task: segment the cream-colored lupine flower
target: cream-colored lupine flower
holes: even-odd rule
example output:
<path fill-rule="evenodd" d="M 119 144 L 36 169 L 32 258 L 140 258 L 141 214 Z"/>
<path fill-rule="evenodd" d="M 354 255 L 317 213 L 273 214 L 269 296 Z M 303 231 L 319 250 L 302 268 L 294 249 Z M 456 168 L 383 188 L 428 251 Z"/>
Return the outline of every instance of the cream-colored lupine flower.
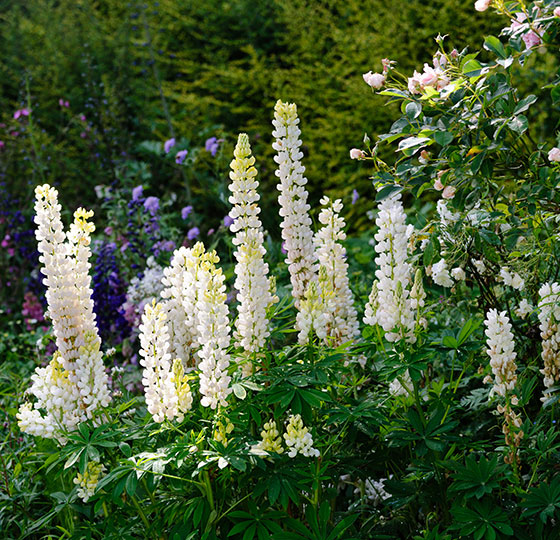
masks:
<path fill-rule="evenodd" d="M 516 371 L 517 367 L 515 361 L 516 355 L 511 323 L 505 311 L 500 313 L 495 309 L 491 309 L 487 314 L 485 322 L 486 328 L 485 333 L 487 337 L 487 353 L 490 357 L 490 363 L 494 377 L 493 381 L 491 376 L 484 380 L 488 382 L 493 382 L 493 387 L 489 395 L 497 394 L 506 397 L 506 392 L 514 390 L 517 379 Z"/>
<path fill-rule="evenodd" d="M 522 290 L 524 287 L 524 281 L 518 273 L 511 274 L 508 269 L 509 268 L 505 267 L 500 269 L 500 277 L 504 284 L 513 288 L 517 290 Z"/>
<path fill-rule="evenodd" d="M 389 388 L 389 393 L 393 396 L 409 396 L 413 391 L 414 385 L 407 369 L 404 374 L 400 378 L 396 378 L 390 383 Z"/>
<path fill-rule="evenodd" d="M 257 451 L 255 453 L 265 452 L 269 454 L 274 453 L 282 454 L 284 450 L 282 446 L 282 440 L 275 421 L 271 419 L 270 421 L 265 423 L 261 432 L 261 438 L 263 439 L 252 448 Z"/>
<path fill-rule="evenodd" d="M 170 353 L 172 357 L 181 359 L 185 365 L 195 364 L 197 360 L 189 361 L 195 354 L 194 349 L 198 347 L 198 336 L 196 310 L 195 308 L 198 297 L 198 283 L 197 276 L 201 257 L 205 250 L 201 243 L 197 243 L 193 248 L 181 247 L 174 252 L 169 266 L 163 270 L 162 284 L 165 286 L 161 293 L 161 297 L 165 300 L 163 305 L 167 315 L 167 325 L 170 337 Z"/>
<path fill-rule="evenodd" d="M 432 278 L 435 284 L 448 288 L 453 287 L 454 283 L 450 275 L 448 268 L 447 263 L 443 257 L 442 259 L 432 266 Z"/>
<path fill-rule="evenodd" d="M 321 229 L 317 232 L 314 239 L 318 261 L 324 273 L 320 278 L 321 295 L 325 305 L 324 309 L 327 317 L 327 336 L 332 339 L 335 346 L 355 338 L 359 333 L 358 320 L 348 276 L 348 265 L 346 261 L 346 248 L 340 243 L 346 239 L 344 219 L 340 216 L 343 206 L 340 199 L 332 201 L 327 197 L 323 197 L 320 202 L 324 206 L 319 215 L 319 221 L 322 225 Z"/>
<path fill-rule="evenodd" d="M 205 259 L 201 264 L 199 276 L 199 296 L 196 306 L 198 317 L 198 337 L 200 348 L 198 352 L 200 362 L 198 366 L 200 381 L 201 405 L 215 409 L 218 405 L 227 406 L 227 398 L 232 391 L 229 385 L 231 379 L 227 372 L 230 360 L 227 350 L 230 344 L 228 310 L 226 302 L 227 296 L 225 292 L 224 277 L 222 271 L 214 266 L 220 260 L 214 251 L 207 254 Z"/>
<path fill-rule="evenodd" d="M 193 398 L 190 386 L 188 383 L 188 377 L 185 373 L 184 366 L 182 360 L 178 358 L 174 358 L 172 369 L 173 375 L 173 382 L 175 386 L 178 401 L 177 404 L 178 408 L 177 419 L 180 423 L 183 421 L 185 413 L 192 408 Z"/>
<path fill-rule="evenodd" d="M 47 368 L 37 368 L 32 378 L 32 384 L 28 392 L 36 397 L 36 404 L 23 403 L 17 416 L 21 430 L 34 435 L 57 439 L 60 443 L 65 441 L 65 431 L 71 431 L 81 422 L 92 418 L 99 409 L 107 406 L 110 401 L 108 382 L 100 349 L 101 343 L 95 322 L 93 307 L 89 260 L 90 254 L 90 235 L 96 228 L 87 220 L 94 214 L 79 208 L 74 215 L 74 222 L 66 236 L 60 217 L 61 206 L 57 202 L 58 191 L 47 185 L 36 187 L 35 220 L 37 227 L 36 234 L 42 267 L 41 271 L 45 276 L 44 283 L 47 287 L 48 315 L 52 321 L 58 349 Z"/>
<path fill-rule="evenodd" d="M 523 298 L 520 302 L 518 308 L 515 309 L 515 311 L 516 315 L 523 319 L 525 319 L 527 315 L 533 311 L 533 306 L 529 303 L 527 299 Z"/>
<path fill-rule="evenodd" d="M 77 486 L 77 493 L 84 503 L 88 501 L 94 494 L 96 488 L 102 475 L 102 473 L 106 471 L 106 467 L 98 462 L 90 461 L 87 465 L 86 469 L 83 475 L 79 472 L 73 481 Z"/>
<path fill-rule="evenodd" d="M 298 453 L 307 457 L 319 457 L 320 453 L 317 449 L 313 448 L 313 438 L 307 427 L 304 426 L 300 415 L 296 414 L 289 417 L 285 432 L 283 436 L 287 446 L 288 446 L 288 454 L 291 458 L 295 457 Z"/>
<path fill-rule="evenodd" d="M 276 139 L 272 147 L 278 152 L 274 159 L 278 166 L 275 173 L 279 180 L 277 187 L 280 192 L 279 198 L 282 234 L 285 249 L 287 253 L 286 260 L 289 270 L 293 296 L 297 308 L 303 298 L 310 282 L 317 280 L 317 263 L 313 243 L 313 235 L 309 213 L 310 207 L 307 202 L 308 193 L 305 187 L 307 180 L 304 175 L 305 169 L 301 162 L 303 155 L 300 149 L 302 143 L 300 139 L 299 119 L 297 115 L 297 108 L 295 104 L 289 104 L 278 100 L 275 106 L 274 128 L 273 135 Z"/>
<path fill-rule="evenodd" d="M 267 276 L 269 269 L 264 260 L 266 253 L 261 222 L 259 218 L 260 209 L 258 203 L 260 197 L 258 193 L 257 171 L 254 166 L 255 159 L 252 155 L 247 134 L 240 134 L 234 152 L 235 159 L 231 162 L 230 182 L 229 189 L 233 194 L 228 198 L 232 208 L 229 214 L 233 221 L 230 227 L 231 232 L 235 234 L 233 243 L 236 247 L 234 254 L 237 261 L 235 268 L 236 278 L 234 285 L 237 291 L 238 313 L 234 337 L 239 347 L 249 355 L 262 349 L 269 334 L 269 324 L 266 316 L 267 308 L 278 299 L 272 292 L 270 280 Z"/>
<path fill-rule="evenodd" d="M 412 234 L 414 227 L 406 225 L 406 216 L 398 193 L 383 200 L 379 206 L 379 212 L 376 222 L 379 229 L 375 236 L 376 243 L 375 250 L 378 255 L 375 260 L 378 267 L 375 273 L 376 278 L 365 311 L 364 323 L 373 325 L 378 324 L 383 330 L 387 341 L 394 342 L 403 339 L 412 344 L 416 341 L 415 331 L 416 318 L 410 291 L 412 284 L 412 267 L 408 261 L 408 241 Z"/>
<path fill-rule="evenodd" d="M 234 431 L 234 425 L 226 418 L 224 422 L 220 420 L 217 421 L 215 426 L 214 433 L 214 440 L 215 440 L 223 444 L 224 448 L 228 446 L 228 435 Z"/>
<path fill-rule="evenodd" d="M 171 367 L 171 356 L 169 352 L 169 335 L 166 324 L 167 317 L 161 303 L 156 304 L 154 299 L 151 305 L 146 304 L 140 327 L 140 353 L 141 357 L 140 364 L 144 367 L 142 381 L 145 391 L 146 405 L 155 422 L 161 423 L 166 419 L 171 420 L 178 415 L 178 397 Z"/>
<path fill-rule="evenodd" d="M 327 337 L 327 333 L 328 317 L 326 309 L 326 303 L 323 296 L 327 291 L 326 287 L 322 288 L 318 282 L 311 282 L 308 286 L 304 299 L 300 303 L 300 307 L 296 317 L 296 327 L 299 331 L 298 336 L 298 342 L 302 345 L 306 345 L 314 332 L 319 340 L 326 341 Z M 322 268 L 320 273 L 324 274 L 324 269 Z"/>
<path fill-rule="evenodd" d="M 485 322 L 488 349 L 487 353 L 490 357 L 490 363 L 494 377 L 490 376 L 485 377 L 484 382 L 493 382 L 493 387 L 490 392 L 490 396 L 497 394 L 505 398 L 505 406 L 501 402 L 497 406 L 497 411 L 504 416 L 504 422 L 502 428 L 506 443 L 510 448 L 510 452 L 505 456 L 504 461 L 511 464 L 515 461 L 519 461 L 518 448 L 524 436 L 521 416 L 513 410 L 513 406 L 518 405 L 518 398 L 515 393 L 515 387 L 517 380 L 515 359 L 516 355 L 511 323 L 505 311 L 499 312 L 495 309 L 491 309 L 487 314 Z"/>
<path fill-rule="evenodd" d="M 538 316 L 540 324 L 541 337 L 543 340 L 542 358 L 544 363 L 544 368 L 539 371 L 544 377 L 544 384 L 547 389 L 553 387 L 560 379 L 560 283 L 546 283 L 539 290 Z M 551 396 L 546 394 L 541 399 L 543 402 Z"/>

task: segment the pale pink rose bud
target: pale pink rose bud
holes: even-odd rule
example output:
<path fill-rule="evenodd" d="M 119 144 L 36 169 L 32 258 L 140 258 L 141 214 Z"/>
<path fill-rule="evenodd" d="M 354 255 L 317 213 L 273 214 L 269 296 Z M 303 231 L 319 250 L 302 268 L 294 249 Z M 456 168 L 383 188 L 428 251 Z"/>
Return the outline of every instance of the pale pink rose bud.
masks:
<path fill-rule="evenodd" d="M 554 16 L 559 17 L 560 17 L 560 6 L 558 7 L 556 7 L 553 12 Z"/>
<path fill-rule="evenodd" d="M 444 187 L 440 179 L 439 178 L 435 178 L 437 179 L 434 182 L 434 188 L 438 191 L 440 191 L 444 189 Z"/>
<path fill-rule="evenodd" d="M 437 172 L 437 178 L 440 179 L 441 179 L 444 174 L 448 172 L 449 169 L 444 169 L 446 170 L 441 170 Z"/>
<path fill-rule="evenodd" d="M 426 150 L 422 150 L 420 154 L 420 157 L 425 160 L 427 161 L 429 159 L 430 155 Z"/>
<path fill-rule="evenodd" d="M 383 60 L 382 58 L 383 72 L 385 75 L 389 70 L 391 67 L 391 60 L 384 58 Z"/>
<path fill-rule="evenodd" d="M 366 158 L 366 154 L 361 150 L 356 148 L 354 148 L 350 150 L 350 158 L 359 160 L 364 159 Z"/>
<path fill-rule="evenodd" d="M 549 151 L 548 156 L 549 161 L 554 162 L 560 162 L 560 148 L 556 147 L 554 147 Z"/>
<path fill-rule="evenodd" d="M 522 36 L 523 40 L 527 49 L 529 49 L 533 47 L 538 46 L 542 44 L 542 40 L 540 36 L 535 32 L 534 31 L 530 31 L 526 33 Z"/>
<path fill-rule="evenodd" d="M 382 88 L 385 83 L 386 79 L 385 75 L 378 73 L 372 73 L 371 71 L 363 75 L 363 79 L 371 88 L 378 89 Z"/>
<path fill-rule="evenodd" d="M 492 2 L 492 0 L 477 0 L 474 6 L 476 11 L 482 12 L 486 11 L 490 6 Z"/>
<path fill-rule="evenodd" d="M 459 57 L 458 56 L 459 54 L 457 49 L 455 47 L 451 52 L 450 54 L 451 58 L 455 59 Z"/>
<path fill-rule="evenodd" d="M 450 199 L 454 198 L 456 192 L 456 188 L 453 186 L 446 186 L 443 190 L 442 197 L 446 199 Z"/>

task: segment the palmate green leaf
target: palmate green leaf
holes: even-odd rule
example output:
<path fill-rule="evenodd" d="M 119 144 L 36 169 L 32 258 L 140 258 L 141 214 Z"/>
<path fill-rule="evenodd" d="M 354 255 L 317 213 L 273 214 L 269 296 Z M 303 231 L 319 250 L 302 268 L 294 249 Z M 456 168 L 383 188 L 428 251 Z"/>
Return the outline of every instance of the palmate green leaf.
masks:
<path fill-rule="evenodd" d="M 485 495 L 490 493 L 495 489 L 499 487 L 500 481 L 504 477 L 505 467 L 502 465 L 498 465 L 498 460 L 495 455 L 489 460 L 482 455 L 478 462 L 475 454 L 470 454 L 465 461 L 465 465 L 455 465 L 455 472 L 452 476 L 454 481 L 450 488 L 450 492 L 456 492 L 463 495 L 466 499 L 473 497 L 480 499 Z"/>
<path fill-rule="evenodd" d="M 525 498 L 524 503 L 525 508 L 524 515 L 529 516 L 534 515 L 538 513 L 540 519 L 544 524 L 550 519 L 560 516 L 560 481 L 557 475 L 549 484 L 544 482 L 537 486 L 531 488 Z"/>
<path fill-rule="evenodd" d="M 510 518 L 494 501 L 486 500 L 482 501 L 474 501 L 471 507 L 464 507 L 456 505 L 452 508 L 451 512 L 456 522 L 452 524 L 450 528 L 455 530 L 460 529 L 461 535 L 472 535 L 476 538 L 484 538 L 488 540 L 497 538 L 497 532 L 507 536 L 511 536 L 515 533 L 509 524 Z"/>

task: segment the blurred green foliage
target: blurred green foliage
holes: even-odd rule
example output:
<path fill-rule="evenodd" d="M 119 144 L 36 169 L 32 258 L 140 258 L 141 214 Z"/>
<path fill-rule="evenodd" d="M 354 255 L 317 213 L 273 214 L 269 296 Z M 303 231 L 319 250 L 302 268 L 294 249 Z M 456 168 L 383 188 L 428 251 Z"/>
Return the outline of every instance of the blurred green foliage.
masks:
<path fill-rule="evenodd" d="M 364 130 L 371 135 L 387 130 L 393 114 L 362 80 L 362 72 L 381 70 L 381 58 L 396 59 L 403 75 L 431 60 L 436 34 L 449 34 L 450 43 L 460 49 L 468 43 L 481 43 L 484 35 L 499 30 L 498 20 L 490 14 L 476 14 L 470 2 L 395 0 L 326 0 L 322 1 L 296 0 L 171 0 L 132 2 L 117 0 L 28 0 L 24 2 L 0 1 L 0 71 L 2 107 L 0 137 L 6 145 L 0 153 L 0 170 L 14 186 L 46 180 L 63 188 L 67 203 L 84 204 L 94 202 L 94 185 L 118 180 L 119 164 L 127 160 L 147 161 L 152 173 L 151 180 L 158 196 L 165 189 L 181 192 L 184 175 L 172 174 L 156 155 L 146 156 L 138 146 L 144 141 L 163 141 L 174 135 L 199 146 L 211 135 L 234 137 L 240 130 L 250 133 L 264 189 L 264 207 L 276 198 L 270 131 L 273 105 L 278 98 L 296 102 L 301 116 L 305 158 L 313 204 L 326 191 L 349 200 L 354 187 L 365 196 L 349 210 L 349 222 L 354 228 L 364 224 L 370 189 L 367 169 L 349 159 L 348 149 L 361 146 Z M 14 135 L 13 111 L 31 104 L 34 124 Z M 193 176 L 195 194 L 204 195 L 204 184 Z M 227 181 L 226 167 L 216 173 Z M 68 100 L 71 107 L 59 106 L 59 99 Z"/>

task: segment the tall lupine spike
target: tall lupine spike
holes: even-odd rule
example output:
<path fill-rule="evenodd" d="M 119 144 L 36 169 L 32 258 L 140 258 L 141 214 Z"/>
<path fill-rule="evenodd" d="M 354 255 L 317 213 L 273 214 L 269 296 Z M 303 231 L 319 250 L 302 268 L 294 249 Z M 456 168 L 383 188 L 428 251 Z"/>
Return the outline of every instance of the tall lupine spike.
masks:
<path fill-rule="evenodd" d="M 229 228 L 235 235 L 233 243 L 236 247 L 234 254 L 237 261 L 235 268 L 236 277 L 235 286 L 239 303 L 235 336 L 238 346 L 249 354 L 257 352 L 264 347 L 266 339 L 270 334 L 266 314 L 268 307 L 278 299 L 272 293 L 272 288 L 268 276 L 269 266 L 263 261 L 266 253 L 261 222 L 259 218 L 260 209 L 258 203 L 260 197 L 258 193 L 257 171 L 254 166 L 255 160 L 251 153 L 248 135 L 241 133 L 234 151 L 234 159 L 231 163 L 230 182 L 229 189 L 232 193 L 228 200 L 233 206 L 230 215 L 233 221 Z"/>
<path fill-rule="evenodd" d="M 162 305 L 154 300 L 151 305 L 146 304 L 140 327 L 141 358 L 140 363 L 144 367 L 142 381 L 145 391 L 146 405 L 155 422 L 161 423 L 166 419 L 171 420 L 179 414 L 178 407 L 178 397 L 172 369 L 171 356 L 169 352 L 169 335 L 166 323 L 167 317 Z"/>
<path fill-rule="evenodd" d="M 318 266 L 313 243 L 313 235 L 309 213 L 310 206 L 307 202 L 308 194 L 305 188 L 307 181 L 304 175 L 305 169 L 301 162 L 303 155 L 300 149 L 302 143 L 299 137 L 301 132 L 298 126 L 297 108 L 295 104 L 289 104 L 278 100 L 275 106 L 274 127 L 273 135 L 276 139 L 272 147 L 278 152 L 274 159 L 279 166 L 275 172 L 280 182 L 277 187 L 280 192 L 279 198 L 282 234 L 287 255 L 286 260 L 289 269 L 293 295 L 296 307 L 300 305 L 310 282 L 317 281 Z"/>
<path fill-rule="evenodd" d="M 538 316 L 540 324 L 541 337 L 543 340 L 542 358 L 545 366 L 540 371 L 544 378 L 544 385 L 548 389 L 556 385 L 560 379 L 560 283 L 546 283 L 540 288 L 539 293 Z M 545 393 L 541 399 L 543 402 L 551 396 Z"/>
<path fill-rule="evenodd" d="M 400 198 L 400 193 L 384 199 L 379 206 L 379 212 L 376 222 L 379 229 L 375 236 L 376 243 L 375 250 L 378 254 L 375 260 L 378 267 L 375 273 L 376 277 L 376 282 L 365 310 L 364 323 L 369 324 L 378 324 L 383 330 L 387 341 L 392 342 L 403 340 L 413 344 L 416 340 L 415 331 L 415 312 L 410 294 L 410 289 L 412 285 L 412 267 L 408 261 L 408 242 L 413 230 L 412 226 L 406 226 L 406 217 Z"/>
<path fill-rule="evenodd" d="M 340 199 L 332 201 L 327 197 L 323 197 L 320 203 L 324 206 L 319 215 L 319 221 L 322 225 L 321 229 L 315 234 L 314 242 L 319 263 L 325 274 L 324 280 L 320 279 L 323 298 L 326 305 L 325 310 L 328 318 L 327 323 L 327 336 L 333 340 L 335 346 L 355 338 L 359 333 L 359 328 L 356 309 L 354 307 L 353 296 L 349 285 L 348 272 L 348 265 L 346 261 L 346 248 L 340 243 L 346 239 L 346 235 L 344 231 L 345 223 L 344 219 L 340 216 L 343 206 Z"/>
<path fill-rule="evenodd" d="M 170 353 L 173 358 L 181 358 L 184 363 L 188 364 L 194 348 L 198 346 L 196 314 L 195 308 L 197 295 L 196 284 L 196 273 L 199 262 L 198 253 L 200 246 L 196 248 L 181 247 L 174 252 L 169 267 L 165 268 L 162 283 L 165 287 L 160 296 L 165 299 L 164 306 L 167 316 L 167 326 L 170 337 Z"/>
<path fill-rule="evenodd" d="M 505 311 L 499 312 L 495 309 L 490 309 L 487 314 L 485 321 L 487 341 L 487 354 L 489 355 L 493 376 L 488 375 L 483 381 L 494 383 L 489 396 L 496 394 L 505 398 L 505 404 L 498 403 L 497 411 L 504 416 L 504 422 L 502 430 L 505 436 L 506 443 L 510 448 L 510 453 L 503 459 L 507 463 L 513 464 L 519 461 L 518 448 L 524 435 L 521 428 L 522 422 L 520 415 L 515 412 L 512 407 L 518 404 L 518 399 L 515 393 L 515 387 L 517 380 L 515 358 L 516 360 L 515 344 L 510 320 Z"/>
<path fill-rule="evenodd" d="M 199 295 L 196 307 L 198 314 L 198 340 L 201 347 L 198 353 L 200 360 L 198 367 L 199 371 L 201 400 L 201 405 L 215 409 L 220 405 L 227 406 L 227 398 L 232 390 L 229 385 L 231 379 L 227 373 L 230 358 L 227 349 L 230 343 L 227 298 L 225 291 L 224 276 L 221 270 L 214 266 L 220 260 L 214 251 L 206 254 L 201 263 L 198 281 L 199 285 Z"/>
<path fill-rule="evenodd" d="M 95 227 L 87 220 L 94 214 L 81 209 L 76 210 L 69 234 L 65 234 L 61 219 L 57 191 L 48 185 L 36 187 L 35 221 L 38 225 L 36 234 L 47 290 L 48 314 L 52 321 L 58 349 L 47 368 L 37 368 L 32 378 L 32 385 L 28 392 L 37 398 L 34 407 L 29 403 L 23 403 L 17 415 L 20 428 L 27 433 L 48 438 L 55 438 L 61 442 L 65 441 L 65 432 L 73 430 L 80 422 L 93 418 L 99 409 L 108 405 L 110 398 L 107 376 L 105 372 L 93 308 L 91 281 L 89 274 L 90 236 Z"/>

